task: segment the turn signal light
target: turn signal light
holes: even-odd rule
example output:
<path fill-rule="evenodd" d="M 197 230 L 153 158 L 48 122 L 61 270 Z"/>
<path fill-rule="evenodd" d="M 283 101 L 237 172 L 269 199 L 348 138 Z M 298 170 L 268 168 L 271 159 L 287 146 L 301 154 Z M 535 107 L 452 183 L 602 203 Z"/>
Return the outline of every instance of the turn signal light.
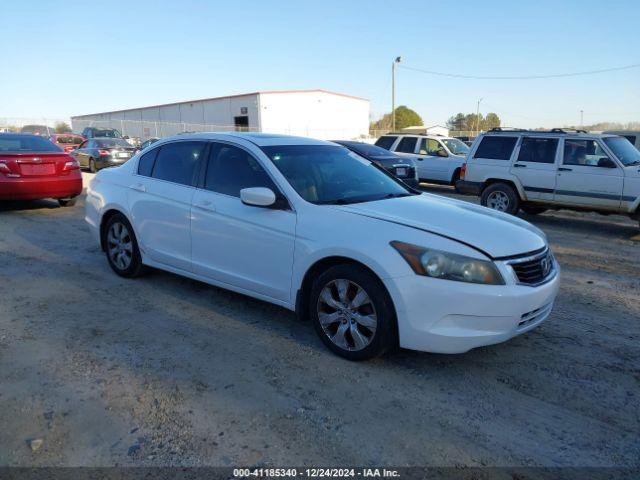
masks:
<path fill-rule="evenodd" d="M 460 179 L 464 179 L 465 177 L 467 165 L 466 162 L 462 164 L 460 172 L 460 176 L 459 177 Z"/>
<path fill-rule="evenodd" d="M 112 153 L 108 150 L 99 150 L 99 154 L 102 155 L 109 155 Z"/>
<path fill-rule="evenodd" d="M 64 171 L 73 170 L 79 169 L 79 165 L 77 161 L 75 160 L 70 161 L 66 162 L 63 169 Z"/>

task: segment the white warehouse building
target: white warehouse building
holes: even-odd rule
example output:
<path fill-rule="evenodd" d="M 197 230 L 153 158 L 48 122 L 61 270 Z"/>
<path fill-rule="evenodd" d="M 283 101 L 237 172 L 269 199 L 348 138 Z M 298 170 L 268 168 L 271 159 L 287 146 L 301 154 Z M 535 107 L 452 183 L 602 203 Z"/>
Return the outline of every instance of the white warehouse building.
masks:
<path fill-rule="evenodd" d="M 294 91 L 266 91 L 122 110 L 71 117 L 73 131 L 79 133 L 86 127 L 116 128 L 125 136 L 143 138 L 160 137 L 193 131 L 230 131 L 235 130 L 296 135 L 322 139 L 354 139 L 368 136 L 370 107 L 368 99 L 322 90 L 298 90 Z"/>

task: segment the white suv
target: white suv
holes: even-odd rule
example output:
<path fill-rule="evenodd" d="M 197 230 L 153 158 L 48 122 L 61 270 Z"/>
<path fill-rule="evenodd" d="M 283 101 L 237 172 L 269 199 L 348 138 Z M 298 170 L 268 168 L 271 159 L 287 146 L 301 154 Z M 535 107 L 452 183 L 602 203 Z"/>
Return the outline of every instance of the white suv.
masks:
<path fill-rule="evenodd" d="M 640 152 L 624 137 L 605 134 L 592 134 L 582 131 L 555 129 L 543 132 L 537 131 L 494 129 L 478 138 L 472 147 L 462 171 L 457 187 L 460 192 L 480 195 L 483 206 L 509 213 L 516 214 L 520 209 L 530 214 L 537 214 L 549 209 L 563 208 L 596 211 L 602 213 L 622 213 L 636 219 L 640 217 Z"/>
<path fill-rule="evenodd" d="M 435 135 L 427 135 L 405 134 L 397 134 L 388 134 L 381 137 L 376 141 L 375 145 L 393 152 L 401 156 L 412 157 L 415 161 L 418 178 L 422 181 L 440 184 L 455 185 L 460 176 L 461 167 L 470 148 L 463 142 L 455 138 L 444 137 Z"/>

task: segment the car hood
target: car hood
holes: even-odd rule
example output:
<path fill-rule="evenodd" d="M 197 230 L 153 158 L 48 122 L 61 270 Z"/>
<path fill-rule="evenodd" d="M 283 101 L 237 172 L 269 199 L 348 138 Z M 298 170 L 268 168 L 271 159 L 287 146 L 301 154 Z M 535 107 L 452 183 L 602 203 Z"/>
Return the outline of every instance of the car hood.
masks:
<path fill-rule="evenodd" d="M 404 225 L 456 240 L 480 250 L 492 258 L 508 257 L 538 250 L 546 247 L 546 239 L 543 232 L 529 223 L 516 217 L 466 202 L 424 193 L 420 195 L 342 206 L 338 207 L 343 211 Z"/>

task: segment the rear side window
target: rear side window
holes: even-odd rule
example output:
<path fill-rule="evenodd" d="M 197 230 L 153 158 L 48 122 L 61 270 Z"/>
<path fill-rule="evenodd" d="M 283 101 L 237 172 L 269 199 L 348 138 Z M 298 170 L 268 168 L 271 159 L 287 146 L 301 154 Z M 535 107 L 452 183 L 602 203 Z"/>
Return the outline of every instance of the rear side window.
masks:
<path fill-rule="evenodd" d="M 517 161 L 520 162 L 525 162 L 546 163 L 551 164 L 555 163 L 556 151 L 557 151 L 558 139 L 552 138 L 523 138 Z"/>
<path fill-rule="evenodd" d="M 632 135 L 626 135 L 623 137 L 627 139 L 634 145 L 635 145 L 637 137 Z"/>
<path fill-rule="evenodd" d="M 375 143 L 376 146 L 389 150 L 391 149 L 391 147 L 396 140 L 398 136 L 383 136 L 378 139 Z"/>
<path fill-rule="evenodd" d="M 157 148 L 141 156 L 138 165 L 138 174 L 144 176 L 150 177 L 152 173 L 155 159 L 159 150 L 158 148 Z"/>
<path fill-rule="evenodd" d="M 489 136 L 485 136 L 482 140 L 474 155 L 474 158 L 481 158 L 501 160 L 509 160 L 515 146 L 518 137 Z"/>
<path fill-rule="evenodd" d="M 417 137 L 404 137 L 400 142 L 397 147 L 395 151 L 403 153 L 414 153 L 415 151 L 417 141 Z"/>
<path fill-rule="evenodd" d="M 218 144 L 212 150 L 209 159 L 205 181 L 205 189 L 240 198 L 240 190 L 245 188 L 260 187 L 270 188 L 277 195 L 279 191 L 267 173 L 254 157 L 244 150 L 235 146 L 223 144 Z"/>
<path fill-rule="evenodd" d="M 206 146 L 205 142 L 176 142 L 163 145 L 157 155 L 151 176 L 158 179 L 180 184 L 194 186 L 198 169 Z"/>

